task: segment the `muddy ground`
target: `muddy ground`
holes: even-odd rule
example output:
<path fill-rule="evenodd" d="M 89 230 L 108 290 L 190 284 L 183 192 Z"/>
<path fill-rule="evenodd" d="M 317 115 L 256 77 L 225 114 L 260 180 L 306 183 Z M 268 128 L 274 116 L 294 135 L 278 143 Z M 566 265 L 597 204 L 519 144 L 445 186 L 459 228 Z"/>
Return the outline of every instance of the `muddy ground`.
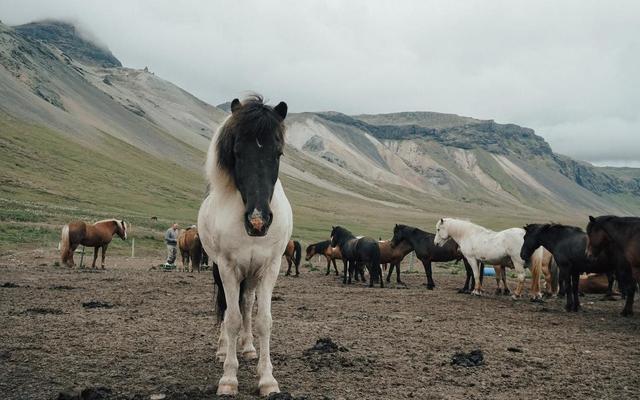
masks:
<path fill-rule="evenodd" d="M 274 374 L 282 389 L 296 398 L 317 399 L 543 399 L 640 398 L 640 315 L 625 319 L 619 315 L 623 302 L 600 301 L 601 295 L 583 296 L 583 310 L 576 314 L 564 313 L 560 299 L 538 304 L 490 295 L 480 298 L 455 293 L 463 277 L 436 268 L 436 290 L 428 291 L 422 285 L 424 274 L 404 274 L 408 288 L 370 289 L 358 284 L 345 288 L 335 276 L 303 268 L 301 278 L 280 277 L 274 293 L 272 351 Z M 213 398 L 222 367 L 214 358 L 217 335 L 212 308 L 212 279 L 210 273 L 180 273 L 149 270 L 156 260 L 109 257 L 106 271 L 74 270 L 52 266 L 53 254 L 33 253 L 0 258 L 0 391 L 2 399 L 56 399 L 61 392 L 71 395 L 74 390 L 85 389 L 86 398 L 192 399 Z M 254 398 L 257 385 L 256 362 L 240 360 L 240 399 Z M 482 365 L 469 367 L 450 365 L 456 352 L 482 351 Z M 329 338 L 339 347 L 332 352 L 309 351 L 319 338 Z M 492 291 L 495 282 L 489 281 L 485 286 Z"/>

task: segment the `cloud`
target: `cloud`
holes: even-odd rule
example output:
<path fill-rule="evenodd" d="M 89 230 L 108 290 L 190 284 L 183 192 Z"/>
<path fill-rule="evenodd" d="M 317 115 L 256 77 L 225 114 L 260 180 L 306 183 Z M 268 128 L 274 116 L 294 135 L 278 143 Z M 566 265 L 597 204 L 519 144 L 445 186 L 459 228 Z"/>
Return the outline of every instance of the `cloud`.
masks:
<path fill-rule="evenodd" d="M 253 89 L 275 101 L 286 100 L 293 111 L 337 110 L 348 113 L 367 113 L 421 110 L 448 112 L 532 127 L 562 153 L 589 160 L 640 160 L 637 117 L 640 106 L 640 29 L 640 3 L 631 1 L 485 1 L 471 2 L 421 1 L 386 2 L 378 1 L 278 1 L 208 1 L 152 2 L 115 0 L 111 2 L 4 0 L 0 7 L 5 23 L 16 24 L 42 18 L 74 18 L 90 29 L 125 65 L 140 68 L 148 65 L 154 72 L 215 105 Z M 603 145 L 602 132 L 617 139 Z"/>

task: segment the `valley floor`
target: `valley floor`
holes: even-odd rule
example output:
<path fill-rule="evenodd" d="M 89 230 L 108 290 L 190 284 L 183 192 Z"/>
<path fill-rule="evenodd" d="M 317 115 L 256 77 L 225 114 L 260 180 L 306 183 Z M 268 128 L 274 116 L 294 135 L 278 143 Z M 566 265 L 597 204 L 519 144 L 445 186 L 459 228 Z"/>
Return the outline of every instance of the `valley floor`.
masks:
<path fill-rule="evenodd" d="M 274 292 L 272 352 L 274 374 L 282 389 L 296 398 L 317 399 L 495 399 L 640 398 L 640 312 L 630 319 L 619 316 L 622 302 L 600 301 L 600 294 L 583 297 L 583 311 L 575 314 L 564 313 L 560 299 L 538 304 L 490 295 L 480 298 L 455 293 L 464 277 L 436 268 L 436 291 L 427 291 L 422 285 L 424 274 L 404 274 L 408 288 L 369 289 L 359 283 L 345 288 L 336 276 L 303 267 L 299 278 L 281 276 Z M 107 271 L 75 270 L 51 266 L 54 254 L 36 253 L 0 260 L 0 392 L 3 399 L 52 399 L 68 388 L 108 387 L 113 398 L 145 398 L 162 393 L 168 399 L 212 398 L 223 367 L 214 357 L 217 336 L 212 309 L 212 280 L 210 272 L 188 274 L 150 269 L 158 260 L 139 258 L 109 257 Z M 240 361 L 240 399 L 256 398 L 255 361 Z M 450 365 L 454 353 L 479 349 L 484 353 L 484 365 L 470 368 Z M 319 338 L 329 338 L 345 349 L 333 353 L 307 352 Z M 113 308 L 88 308 L 82 305 L 94 301 L 107 303 Z M 493 291 L 493 281 L 488 281 L 485 288 Z"/>

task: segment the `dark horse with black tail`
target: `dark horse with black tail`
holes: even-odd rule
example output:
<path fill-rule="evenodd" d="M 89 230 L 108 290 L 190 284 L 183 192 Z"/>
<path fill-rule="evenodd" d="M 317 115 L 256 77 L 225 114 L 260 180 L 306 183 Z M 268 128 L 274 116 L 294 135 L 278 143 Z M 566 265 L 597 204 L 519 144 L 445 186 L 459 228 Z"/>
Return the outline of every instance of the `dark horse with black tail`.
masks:
<path fill-rule="evenodd" d="M 587 247 L 587 235 L 583 230 L 577 227 L 558 224 L 530 224 L 523 227 L 525 231 L 524 242 L 520 254 L 521 258 L 528 262 L 537 248 L 543 245 L 552 255 L 559 268 L 561 282 L 566 290 L 566 303 L 565 310 L 577 312 L 580 306 L 579 299 L 579 278 L 581 273 L 590 272 L 600 273 L 605 272 L 611 273 L 613 266 L 603 257 L 596 259 L 589 258 L 586 253 Z"/>
<path fill-rule="evenodd" d="M 460 251 L 459 247 L 455 241 L 450 239 L 444 245 L 440 246 L 434 244 L 434 234 L 419 229 L 411 226 L 403 225 L 395 225 L 393 238 L 391 239 L 392 246 L 398 246 L 401 242 L 406 241 L 416 253 L 417 258 L 420 259 L 424 267 L 427 280 L 426 285 L 428 289 L 433 289 L 435 286 L 432 273 L 432 262 L 437 262 L 456 261 L 463 260 L 467 274 L 465 285 L 460 291 L 463 292 L 468 292 L 474 287 L 473 276 L 473 272 L 469 264 Z M 469 286 L 471 280 L 471 289 Z"/>
<path fill-rule="evenodd" d="M 301 245 L 299 241 L 294 240 L 290 240 L 288 243 L 284 253 L 285 258 L 288 264 L 288 268 L 285 275 L 288 276 L 291 274 L 292 265 L 295 265 L 295 271 L 296 269 L 295 277 L 299 276 L 299 267 L 301 259 Z"/>
<path fill-rule="evenodd" d="M 344 228 L 338 226 L 332 228 L 331 235 L 331 246 L 340 248 L 344 265 L 344 273 L 343 284 L 351 284 L 351 271 L 358 264 L 362 265 L 367 264 L 370 276 L 369 283 L 369 287 L 372 287 L 375 280 L 379 279 L 381 288 L 384 286 L 380 264 L 380 250 L 377 240 L 368 237 L 356 238 L 351 232 Z M 347 280 L 347 272 L 349 269 L 349 275 Z"/>
<path fill-rule="evenodd" d="M 640 282 L 640 218 L 634 217 L 626 217 L 606 216 L 594 217 L 590 216 L 587 231 L 588 238 L 587 255 L 591 258 L 604 256 L 611 259 L 615 266 L 622 292 L 626 295 L 626 302 L 622 312 L 623 317 L 633 315 L 633 305 L 636 287 Z"/>
<path fill-rule="evenodd" d="M 314 243 L 310 245 L 306 248 L 306 253 L 305 260 L 308 261 L 315 255 L 322 255 L 326 258 L 327 262 L 327 268 L 326 275 L 330 275 L 330 267 L 332 262 L 334 267 L 336 277 L 339 273 L 336 264 L 335 259 L 342 259 L 339 249 L 332 248 L 330 239 L 325 241 Z"/>

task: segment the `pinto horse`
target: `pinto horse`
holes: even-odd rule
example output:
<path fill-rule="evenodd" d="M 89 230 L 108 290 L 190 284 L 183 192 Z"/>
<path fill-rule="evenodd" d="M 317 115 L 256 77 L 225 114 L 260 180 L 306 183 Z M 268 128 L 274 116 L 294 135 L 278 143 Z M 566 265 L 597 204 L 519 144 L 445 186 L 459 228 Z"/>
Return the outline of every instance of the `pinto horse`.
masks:
<path fill-rule="evenodd" d="M 607 272 L 612 270 L 604 256 L 597 259 L 589 259 L 586 254 L 587 246 L 587 236 L 583 230 L 577 227 L 558 224 L 529 224 L 524 227 L 525 233 L 520 255 L 524 260 L 529 260 L 536 249 L 542 246 L 550 252 L 558 266 L 560 274 L 560 280 L 567 292 L 565 310 L 577 312 L 580 306 L 579 297 L 579 282 L 580 274 L 584 272 Z"/>
<path fill-rule="evenodd" d="M 99 221 L 93 224 L 88 224 L 82 221 L 73 221 L 63 227 L 61 237 L 61 260 L 64 266 L 75 267 L 73 256 L 76 249 L 79 245 L 94 247 L 92 268 L 96 269 L 96 262 L 99 250 L 102 249 L 101 267 L 105 270 L 105 255 L 108 245 L 112 240 L 113 236 L 117 234 L 122 240 L 126 240 L 127 236 L 127 225 L 124 220 L 110 219 Z"/>
<path fill-rule="evenodd" d="M 493 231 L 467 221 L 451 218 L 442 218 L 437 222 L 434 243 L 443 246 L 450 237 L 458 244 L 463 255 L 467 260 L 472 268 L 476 284 L 472 294 L 481 296 L 482 290 L 482 285 L 479 279 L 479 262 L 495 265 L 503 265 L 510 261 L 517 272 L 518 284 L 515 290 L 514 298 L 519 298 L 523 292 L 525 277 L 524 260 L 519 256 L 525 232 L 523 228 L 512 228 L 498 232 Z"/>
<path fill-rule="evenodd" d="M 326 258 L 327 264 L 327 270 L 325 275 L 329 275 L 332 262 L 335 270 L 335 275 L 338 276 L 339 274 L 336 264 L 335 259 L 342 259 L 342 256 L 340 252 L 339 248 L 335 248 L 331 247 L 331 240 L 325 240 L 325 241 L 314 243 L 308 246 L 306 249 L 305 261 L 309 261 L 315 254 L 322 255 Z"/>
<path fill-rule="evenodd" d="M 299 276 L 299 267 L 301 259 L 301 246 L 299 241 L 289 240 L 287 246 L 283 255 L 288 263 L 288 267 L 287 271 L 285 275 L 288 276 L 291 274 L 292 265 L 295 265 L 295 271 L 296 269 L 295 277 Z"/>
<path fill-rule="evenodd" d="M 601 216 L 597 217 L 589 216 L 589 222 L 587 226 L 588 243 L 587 248 L 587 255 L 591 258 L 596 258 L 604 254 L 615 264 L 615 268 L 621 289 L 626 296 L 626 303 L 622 312 L 622 316 L 631 316 L 633 312 L 633 303 L 637 285 L 640 284 L 640 218 L 634 217 Z"/>
<path fill-rule="evenodd" d="M 343 284 L 351 284 L 352 270 L 356 270 L 356 275 L 358 266 L 367 265 L 369 270 L 369 287 L 373 287 L 374 280 L 379 279 L 381 288 L 384 287 L 380 264 L 380 251 L 378 241 L 372 238 L 366 237 L 357 238 L 348 230 L 340 226 L 332 227 L 331 236 L 331 247 L 339 247 L 341 252 L 344 266 Z M 349 272 L 347 280 L 347 270 Z"/>
<path fill-rule="evenodd" d="M 214 134 L 209 148 L 205 167 L 210 190 L 200 208 L 198 219 L 199 234 L 204 247 L 213 263 L 214 280 L 218 289 L 216 299 L 219 320 L 221 320 L 217 354 L 219 360 L 224 360 L 223 374 L 218 383 L 217 395 L 236 395 L 238 391 L 237 373 L 239 364 L 236 352 L 238 344 L 245 358 L 252 359 L 257 357 L 252 334 L 252 309 L 257 296 L 256 328 L 260 344 L 257 368 L 259 393 L 262 397 L 279 391 L 279 386 L 273 375 L 270 354 L 271 318 L 271 301 L 273 289 L 280 271 L 281 259 L 291 236 L 293 224 L 292 209 L 278 177 L 280 161 L 285 145 L 284 139 L 287 104 L 282 101 L 274 107 L 264 104 L 261 97 L 255 96 L 241 102 L 235 98 L 231 104 L 231 114 Z"/>
<path fill-rule="evenodd" d="M 207 261 L 207 255 L 202 246 L 196 226 L 192 226 L 181 232 L 178 238 L 178 246 L 181 254 L 182 262 L 182 271 L 188 270 L 189 272 L 193 272 L 194 265 L 197 269 L 200 273 L 202 263 Z"/>

